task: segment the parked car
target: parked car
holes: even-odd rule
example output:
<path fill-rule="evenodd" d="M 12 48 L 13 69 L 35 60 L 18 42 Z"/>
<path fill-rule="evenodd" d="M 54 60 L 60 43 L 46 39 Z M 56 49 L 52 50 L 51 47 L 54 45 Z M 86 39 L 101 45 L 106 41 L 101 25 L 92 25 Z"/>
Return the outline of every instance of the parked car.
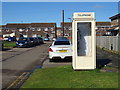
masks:
<path fill-rule="evenodd" d="M 44 43 L 43 38 L 39 37 L 38 38 L 38 39 L 41 45 L 42 44 Z"/>
<path fill-rule="evenodd" d="M 72 57 L 72 46 L 70 42 L 67 38 L 63 37 L 62 37 L 60 38 L 59 38 L 54 41 L 53 42 L 50 46 L 49 49 L 49 61 L 52 61 L 56 59 L 68 59 L 66 58 L 71 59 Z"/>
<path fill-rule="evenodd" d="M 8 38 L 10 37 L 6 36 L 2 39 L 5 41 L 8 41 Z"/>
<path fill-rule="evenodd" d="M 57 39 L 54 37 L 53 36 L 52 41 L 55 41 Z"/>
<path fill-rule="evenodd" d="M 37 37 L 33 38 L 35 39 L 35 45 L 39 45 L 40 43 L 38 38 Z"/>
<path fill-rule="evenodd" d="M 12 36 L 14 37 L 8 37 L 8 41 L 16 41 L 16 37 Z"/>
<path fill-rule="evenodd" d="M 31 44 L 31 46 L 36 46 L 35 38 L 31 37 L 29 37 Z"/>
<path fill-rule="evenodd" d="M 20 37 L 18 41 L 16 41 L 16 45 L 19 47 L 30 47 L 31 45 L 30 39 L 28 38 Z"/>
<path fill-rule="evenodd" d="M 44 38 L 44 41 L 50 41 L 50 39 L 48 38 Z"/>

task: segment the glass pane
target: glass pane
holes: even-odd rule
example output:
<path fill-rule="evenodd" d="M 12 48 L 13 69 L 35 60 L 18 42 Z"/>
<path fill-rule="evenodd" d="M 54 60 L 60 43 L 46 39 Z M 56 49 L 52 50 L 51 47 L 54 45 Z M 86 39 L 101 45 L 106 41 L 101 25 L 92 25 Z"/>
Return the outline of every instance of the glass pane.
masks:
<path fill-rule="evenodd" d="M 91 52 L 91 22 L 81 22 L 77 23 L 77 52 L 78 56 L 86 56 L 90 54 Z"/>
<path fill-rule="evenodd" d="M 70 45 L 70 42 L 68 41 L 55 41 L 54 45 Z"/>

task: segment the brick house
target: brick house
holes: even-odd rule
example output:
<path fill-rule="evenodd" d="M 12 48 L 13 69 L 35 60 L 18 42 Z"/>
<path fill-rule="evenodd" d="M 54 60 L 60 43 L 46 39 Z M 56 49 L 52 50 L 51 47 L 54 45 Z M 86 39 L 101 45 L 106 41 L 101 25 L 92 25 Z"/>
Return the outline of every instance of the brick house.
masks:
<path fill-rule="evenodd" d="M 112 36 L 120 36 L 120 29 L 119 31 L 120 27 L 120 13 L 118 14 L 117 14 L 109 18 L 110 20 L 111 18 L 111 23 L 112 29 L 108 30 L 110 31 Z"/>
<path fill-rule="evenodd" d="M 46 37 L 47 33 L 50 37 L 55 37 L 57 32 L 56 31 L 56 23 L 31 23 L 31 32 L 33 36 L 36 35 L 40 35 L 44 37 Z"/>
<path fill-rule="evenodd" d="M 25 24 L 19 23 L 8 23 L 6 26 L 7 30 L 8 30 L 13 33 L 15 33 L 15 35 L 17 38 L 21 36 L 19 35 L 23 35 L 24 37 L 28 37 L 29 35 L 28 31 L 30 27 L 30 24 L 28 23 L 23 23 Z M 3 34 L 4 34 L 4 33 L 3 32 Z"/>
<path fill-rule="evenodd" d="M 96 22 L 96 35 L 99 36 L 103 36 L 109 34 L 109 32 L 107 30 L 111 29 L 111 22 Z"/>
<path fill-rule="evenodd" d="M 0 25 L 0 38 L 8 36 L 15 36 L 15 33 L 11 30 L 6 27 L 6 25 Z"/>
<path fill-rule="evenodd" d="M 25 37 L 35 37 L 39 36 L 46 37 L 46 33 L 47 34 L 51 37 L 54 37 L 56 34 L 56 23 L 8 23 L 7 25 L 1 26 L 3 28 L 0 29 L 2 32 L 2 36 L 5 36 L 6 34 L 10 36 L 10 34 L 12 34 L 18 38 L 21 36 L 19 35 L 23 35 Z"/>

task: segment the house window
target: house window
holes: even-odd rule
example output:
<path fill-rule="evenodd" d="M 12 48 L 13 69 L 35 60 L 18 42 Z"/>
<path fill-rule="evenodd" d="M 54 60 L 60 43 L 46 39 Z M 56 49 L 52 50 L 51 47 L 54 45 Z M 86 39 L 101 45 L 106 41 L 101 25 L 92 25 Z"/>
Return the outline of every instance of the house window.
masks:
<path fill-rule="evenodd" d="M 31 28 L 32 31 L 35 31 L 35 28 Z"/>
<path fill-rule="evenodd" d="M 41 28 L 37 28 L 37 31 L 41 31 Z"/>
<path fill-rule="evenodd" d="M 19 32 L 22 32 L 24 30 L 20 29 L 19 28 Z"/>
<path fill-rule="evenodd" d="M 28 32 L 28 28 L 27 30 L 24 32 Z"/>
<path fill-rule="evenodd" d="M 27 28 L 22 28 L 23 31 L 27 30 L 25 29 Z"/>
<path fill-rule="evenodd" d="M 35 34 L 33 34 L 32 37 L 37 37 L 37 35 Z"/>
<path fill-rule="evenodd" d="M 13 29 L 12 32 L 15 32 L 15 29 Z"/>
<path fill-rule="evenodd" d="M 9 29 L 6 29 L 6 32 L 9 32 Z"/>
<path fill-rule="evenodd" d="M 64 27 L 64 30 L 66 30 L 66 27 Z"/>
<path fill-rule="evenodd" d="M 56 32 L 54 31 L 50 32 L 53 34 Z"/>
<path fill-rule="evenodd" d="M 70 28 L 66 27 L 66 31 L 67 30 Z"/>
<path fill-rule="evenodd" d="M 69 30 L 72 30 L 71 26 L 70 28 L 69 26 Z"/>
<path fill-rule="evenodd" d="M 43 29 L 46 31 L 48 31 L 48 28 Z"/>
<path fill-rule="evenodd" d="M 49 29 L 52 31 L 55 29 L 52 27 Z"/>

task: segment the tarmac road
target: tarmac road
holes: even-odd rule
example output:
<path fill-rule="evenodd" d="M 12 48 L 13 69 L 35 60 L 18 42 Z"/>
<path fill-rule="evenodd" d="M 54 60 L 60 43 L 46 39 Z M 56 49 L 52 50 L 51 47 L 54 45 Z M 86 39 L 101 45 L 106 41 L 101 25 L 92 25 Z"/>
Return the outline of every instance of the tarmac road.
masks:
<path fill-rule="evenodd" d="M 50 43 L 45 43 L 47 44 L 43 44 L 39 46 L 38 46 L 28 49 L 25 50 L 25 49 L 21 51 L 22 50 L 18 51 L 16 49 L 17 54 L 15 54 L 15 52 L 11 56 L 9 55 L 10 54 L 6 55 L 6 59 L 3 53 L 3 57 L 4 57 L 2 64 L 2 87 L 5 88 L 6 88 L 15 80 L 21 75 L 26 72 L 29 72 L 34 69 L 39 65 L 40 66 L 43 62 L 45 58 L 48 58 L 48 47 Z M 21 49 L 23 49 L 22 47 Z M 10 51 L 12 52 L 12 50 Z M 13 50 L 14 51 L 16 50 Z M 9 51 L 8 52 L 9 54 Z"/>

